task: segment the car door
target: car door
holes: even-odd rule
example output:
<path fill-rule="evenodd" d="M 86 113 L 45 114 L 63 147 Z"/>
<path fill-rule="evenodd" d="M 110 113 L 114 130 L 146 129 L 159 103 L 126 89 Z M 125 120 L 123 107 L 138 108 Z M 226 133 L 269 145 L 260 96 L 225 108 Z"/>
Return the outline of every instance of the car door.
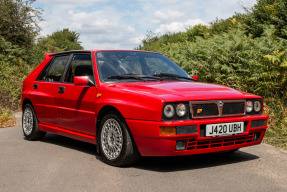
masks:
<path fill-rule="evenodd" d="M 61 56 L 56 56 L 48 63 L 39 76 L 36 81 L 33 82 L 33 89 L 30 93 L 30 95 L 34 108 L 36 112 L 39 123 L 42 123 L 55 126 L 57 123 L 57 113 L 56 98 L 58 90 L 57 90 L 61 80 L 64 70 L 65 66 L 69 59 L 69 55 L 59 55 Z"/>
<path fill-rule="evenodd" d="M 95 125 L 96 127 L 95 118 L 95 112 L 96 90 L 96 86 L 77 86 L 73 84 L 73 80 L 74 76 L 89 76 L 93 82 L 94 80 L 94 74 L 92 61 L 91 54 L 87 53 L 74 53 L 72 57 L 70 64 L 66 67 L 66 72 L 63 79 L 63 83 L 59 86 L 59 90 L 57 94 L 56 103 L 58 107 L 58 125 L 63 128 L 69 129 L 86 134 L 95 135 Z"/>

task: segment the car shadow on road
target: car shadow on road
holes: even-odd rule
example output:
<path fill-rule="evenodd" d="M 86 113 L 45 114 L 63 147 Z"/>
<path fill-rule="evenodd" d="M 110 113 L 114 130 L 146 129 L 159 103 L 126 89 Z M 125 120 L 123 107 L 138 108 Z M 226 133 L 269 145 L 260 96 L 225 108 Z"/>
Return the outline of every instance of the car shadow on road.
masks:
<path fill-rule="evenodd" d="M 96 145 L 81 141 L 70 138 L 55 134 L 49 133 L 47 133 L 43 140 L 40 141 L 43 142 L 56 145 L 57 145 L 71 149 L 86 153 L 92 155 L 98 155 L 96 152 Z"/>
<path fill-rule="evenodd" d="M 142 157 L 141 160 L 129 168 L 133 168 L 153 171 L 158 172 L 170 172 L 186 170 L 195 169 L 200 169 L 204 168 L 220 166 L 229 164 L 233 164 L 248 161 L 255 160 L 259 158 L 258 156 L 248 153 L 239 150 L 233 153 L 226 153 L 222 152 L 205 154 L 187 156 L 167 157 Z M 77 140 L 62 136 L 50 133 L 47 133 L 46 137 L 41 141 L 47 143 L 57 145 L 82 152 L 92 155 L 95 155 L 97 160 L 102 161 L 101 157 L 96 151 L 96 145 L 95 145 Z"/>
<path fill-rule="evenodd" d="M 259 158 L 258 156 L 248 153 L 239 150 L 233 153 L 220 152 L 214 153 L 195 155 L 188 156 L 166 157 L 145 157 L 141 158 L 140 162 L 139 162 L 133 166 L 135 168 L 153 171 L 160 172 L 171 172 L 184 170 L 199 169 L 220 166 L 229 164 L 233 164 L 242 162 L 254 160 Z"/>

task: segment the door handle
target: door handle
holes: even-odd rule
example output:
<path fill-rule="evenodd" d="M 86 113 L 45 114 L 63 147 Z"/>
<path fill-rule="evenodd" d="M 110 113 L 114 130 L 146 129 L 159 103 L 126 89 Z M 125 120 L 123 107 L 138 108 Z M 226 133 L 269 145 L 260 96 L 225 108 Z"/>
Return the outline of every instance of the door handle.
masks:
<path fill-rule="evenodd" d="M 60 93 L 64 93 L 65 91 L 65 87 L 60 86 L 58 89 L 59 94 Z"/>

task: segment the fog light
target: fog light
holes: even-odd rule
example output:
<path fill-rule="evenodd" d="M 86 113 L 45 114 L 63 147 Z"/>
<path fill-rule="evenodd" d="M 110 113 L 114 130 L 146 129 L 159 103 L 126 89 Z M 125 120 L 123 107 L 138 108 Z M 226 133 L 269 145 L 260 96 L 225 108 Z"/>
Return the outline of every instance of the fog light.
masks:
<path fill-rule="evenodd" d="M 176 129 L 176 133 L 177 135 L 190 134 L 196 134 L 197 132 L 197 125 L 191 125 L 189 126 L 177 126 Z"/>
<path fill-rule="evenodd" d="M 187 140 L 178 140 L 180 141 L 176 141 L 176 151 L 185 150 L 186 148 Z"/>
<path fill-rule="evenodd" d="M 165 136 L 172 135 L 176 135 L 176 127 L 160 127 L 160 134 Z"/>

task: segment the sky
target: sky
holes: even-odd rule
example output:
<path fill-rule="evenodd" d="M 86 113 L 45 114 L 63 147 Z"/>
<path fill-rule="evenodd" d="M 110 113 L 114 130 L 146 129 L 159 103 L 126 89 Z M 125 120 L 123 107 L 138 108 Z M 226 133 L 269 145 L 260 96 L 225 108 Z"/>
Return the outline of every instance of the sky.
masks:
<path fill-rule="evenodd" d="M 80 34 L 80 40 L 84 49 L 134 49 L 140 44 L 142 39 L 150 32 L 157 34 L 163 34 L 184 31 L 188 28 L 198 24 L 203 24 L 207 25 L 217 19 L 225 19 L 230 17 L 235 13 L 245 13 L 243 7 L 251 8 L 256 2 L 256 0 L 153 0 L 63 0 L 37 0 L 33 5 L 34 8 L 40 8 L 44 10 L 42 16 L 44 20 L 38 23 L 42 30 L 40 35 L 43 36 L 49 35 L 58 30 L 62 30 L 63 28 L 67 28 Z"/>

